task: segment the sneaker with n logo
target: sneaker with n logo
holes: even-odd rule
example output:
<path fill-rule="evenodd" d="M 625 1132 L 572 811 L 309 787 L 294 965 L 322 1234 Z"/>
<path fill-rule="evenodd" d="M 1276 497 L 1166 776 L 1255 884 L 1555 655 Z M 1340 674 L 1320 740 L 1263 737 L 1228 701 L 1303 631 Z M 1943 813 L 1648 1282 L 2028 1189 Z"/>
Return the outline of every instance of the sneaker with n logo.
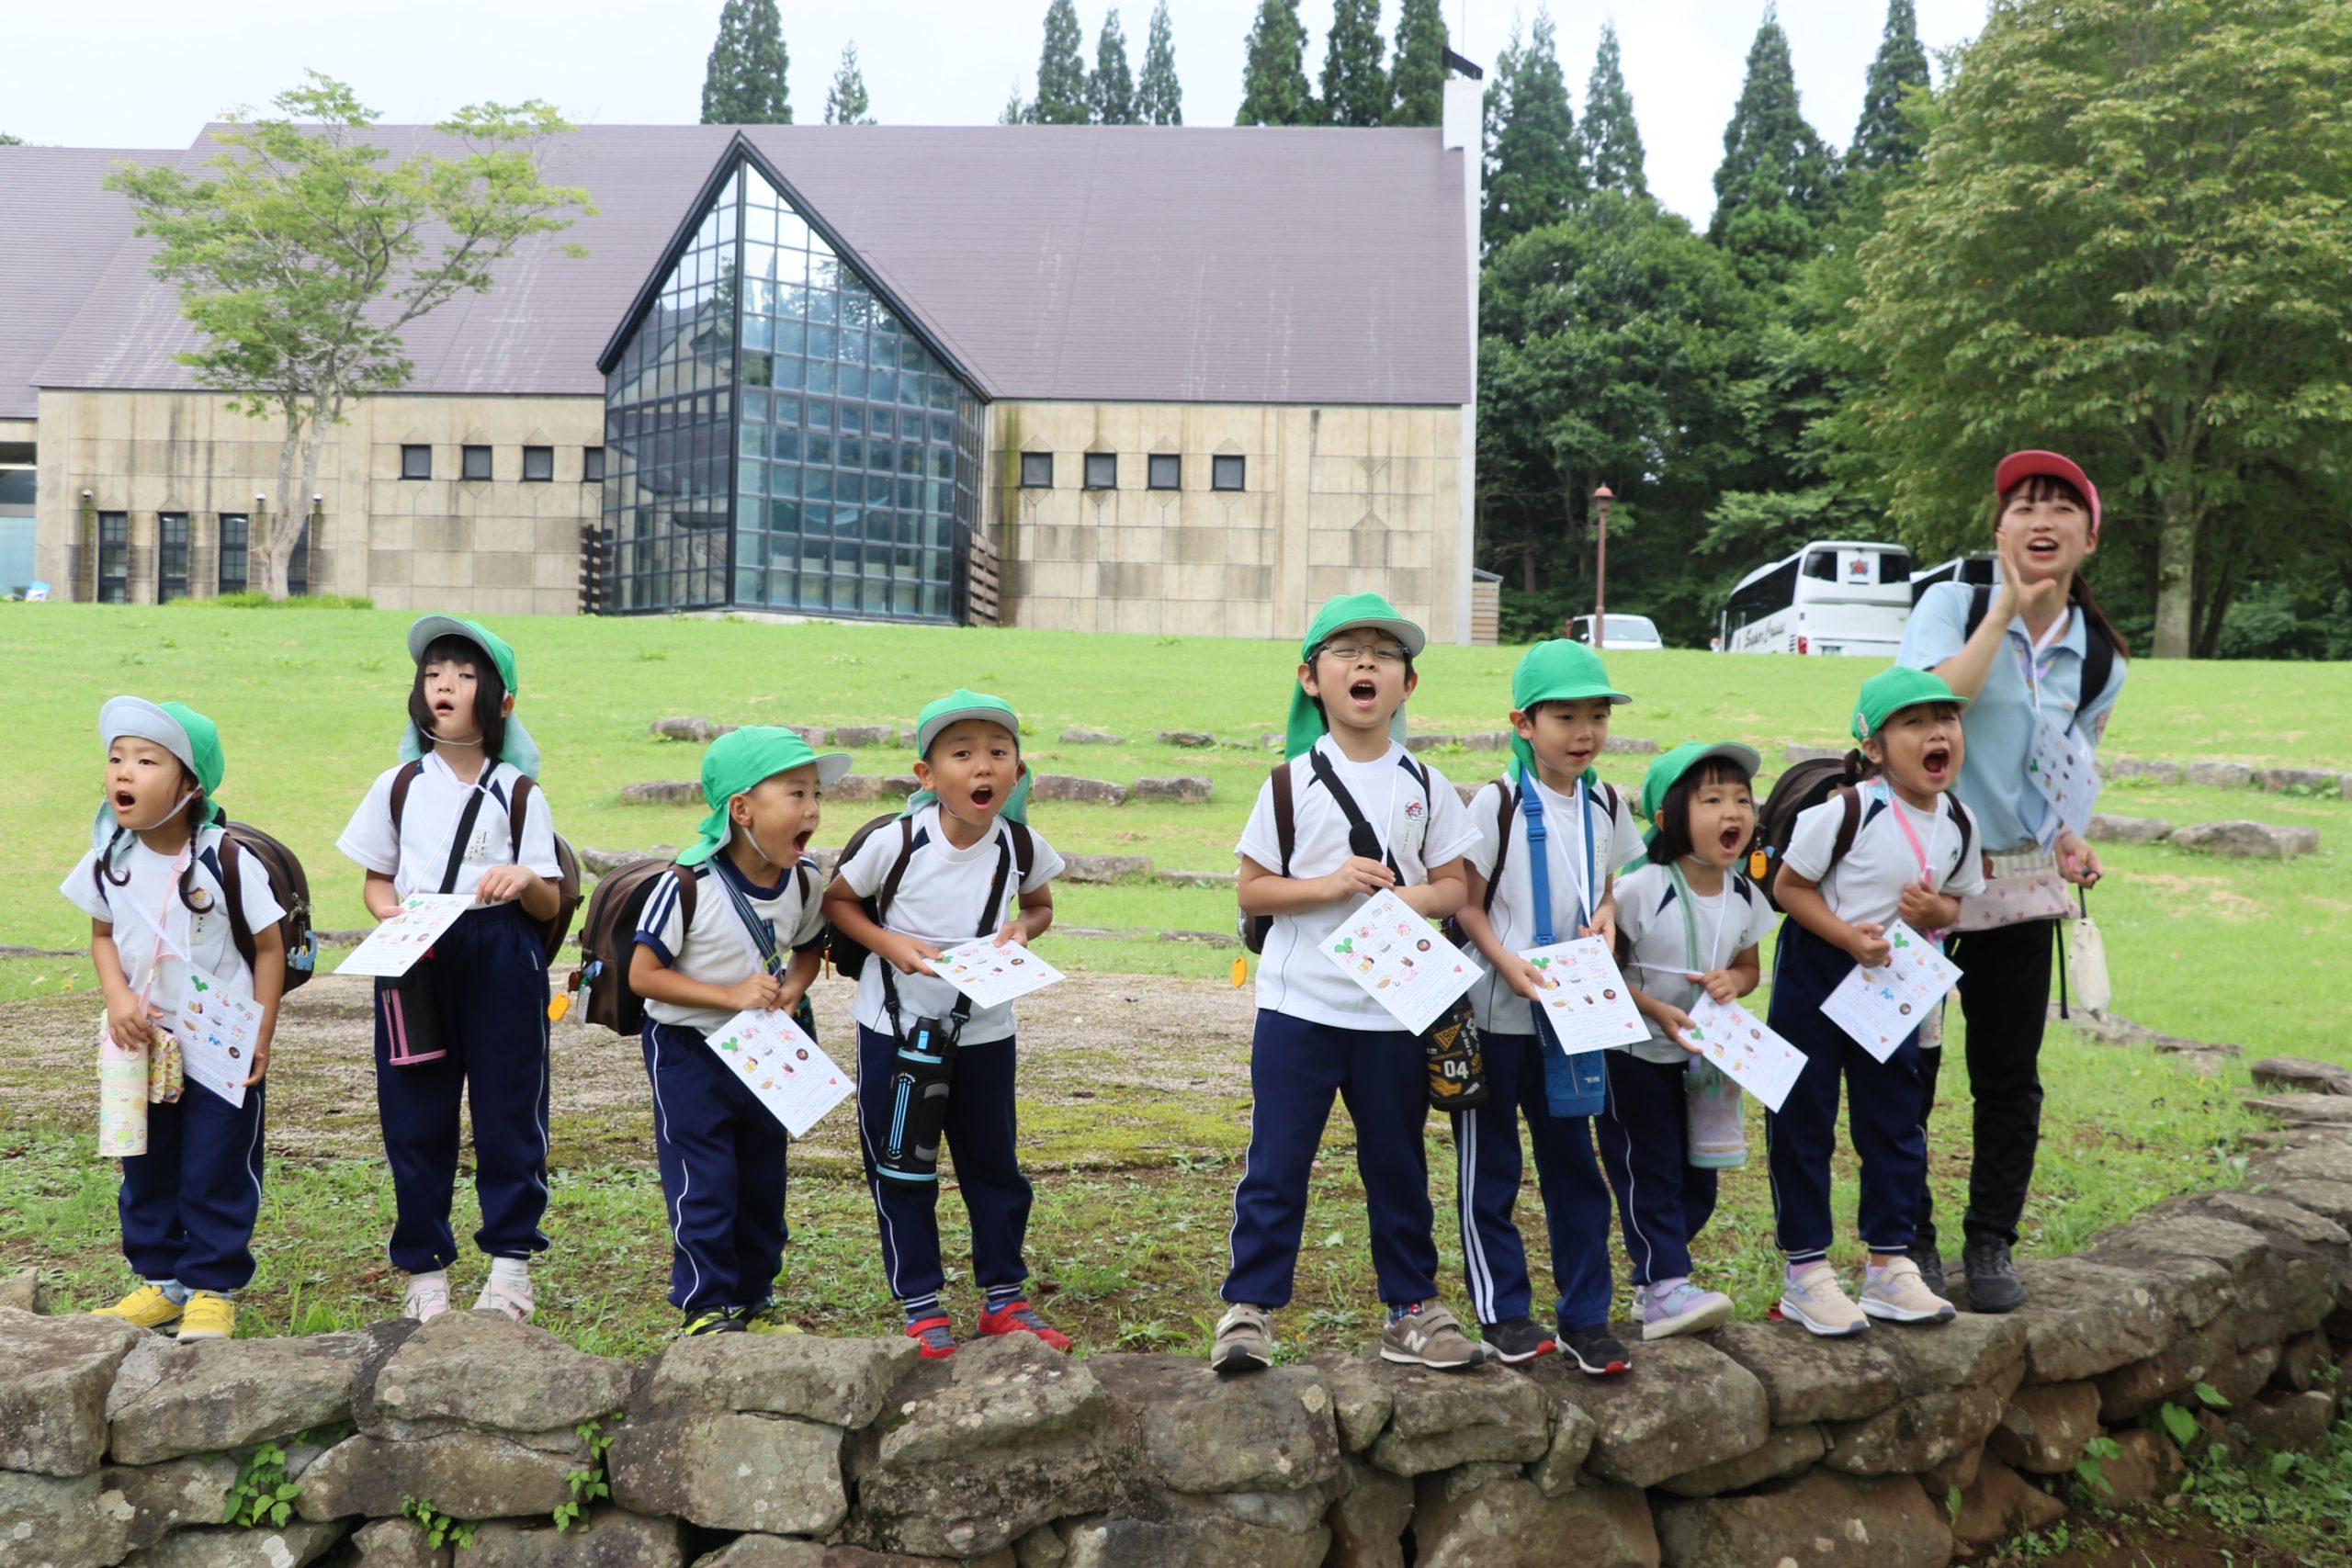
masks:
<path fill-rule="evenodd" d="M 1379 1342 L 1380 1356 L 1385 1361 L 1450 1371 L 1471 1370 L 1485 1363 L 1485 1350 L 1466 1337 L 1454 1316 L 1433 1299 L 1414 1304 L 1387 1323 Z"/>

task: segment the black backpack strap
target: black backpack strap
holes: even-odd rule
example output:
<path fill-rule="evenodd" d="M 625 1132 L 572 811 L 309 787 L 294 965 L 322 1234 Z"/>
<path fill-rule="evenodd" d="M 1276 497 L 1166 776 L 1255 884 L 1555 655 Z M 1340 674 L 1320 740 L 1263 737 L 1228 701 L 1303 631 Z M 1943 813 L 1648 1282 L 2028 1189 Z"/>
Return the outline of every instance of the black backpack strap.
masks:
<path fill-rule="evenodd" d="M 870 902 L 872 907 L 869 917 L 878 925 L 883 923 L 883 913 L 893 899 L 908 869 L 917 843 L 912 817 L 903 817 L 899 819 L 901 837 L 901 848 L 888 873 Z"/>
<path fill-rule="evenodd" d="M 1318 749 L 1309 752 L 1311 769 L 1340 808 L 1349 825 L 1351 853 L 1361 854 L 1360 840 L 1367 835 L 1399 886 L 1407 880 L 1378 830 L 1374 829 L 1336 773 L 1335 769 Z"/>
<path fill-rule="evenodd" d="M 1277 869 L 1280 875 L 1288 878 L 1295 842 L 1295 816 L 1291 761 L 1286 761 L 1272 769 L 1270 781 L 1277 843 L 1281 863 Z"/>
<path fill-rule="evenodd" d="M 451 840 L 449 852 L 438 890 L 442 895 L 453 892 L 471 831 L 480 813 L 486 791 L 477 788 L 469 794 Z"/>
<path fill-rule="evenodd" d="M 208 852 L 207 858 L 221 887 L 233 944 L 250 971 L 254 966 L 257 949 L 254 934 L 247 924 L 242 900 L 242 852 L 234 837 L 223 830 L 217 859 Z"/>
<path fill-rule="evenodd" d="M 2084 615 L 2086 649 L 2081 665 L 2077 713 L 2090 705 L 2105 691 L 2112 673 L 2118 651 L 2097 623 Z M 1971 588 L 1971 605 L 1962 637 L 1973 637 L 1989 613 L 1993 589 L 1980 583 Z M 2078 615 L 2083 614 L 2079 600 L 2070 600 L 2070 609 Z"/>
<path fill-rule="evenodd" d="M 1482 898 L 1482 912 L 1490 914 L 1503 874 L 1511 838 L 1511 825 L 1519 805 L 1519 795 L 1507 778 L 1498 778 L 1492 782 L 1500 795 L 1498 810 L 1498 840 L 1494 865 Z"/>
<path fill-rule="evenodd" d="M 412 787 L 423 770 L 422 760 L 405 762 L 394 774 L 390 793 L 390 815 L 397 837 L 401 828 L 406 801 Z"/>
<path fill-rule="evenodd" d="M 1005 826 L 1012 840 L 1014 856 L 1013 864 L 1016 879 L 1014 886 L 1018 887 L 1025 883 L 1035 864 L 1035 859 L 1034 833 L 1024 822 L 1007 819 Z"/>
<path fill-rule="evenodd" d="M 1973 815 L 1956 795 L 1949 795 L 1950 800 L 1960 829 L 1960 852 L 1959 866 L 1965 866 L 1970 853 L 1974 831 Z"/>
<path fill-rule="evenodd" d="M 1989 613 L 1992 598 L 1992 590 L 1989 585 L 1976 584 L 1970 586 L 1970 608 L 1966 617 L 1963 633 L 1963 640 L 1973 637 Z"/>
<path fill-rule="evenodd" d="M 696 907 L 698 877 L 694 869 L 673 863 L 670 869 L 678 883 L 677 904 L 681 920 L 681 941 L 690 932 Z"/>

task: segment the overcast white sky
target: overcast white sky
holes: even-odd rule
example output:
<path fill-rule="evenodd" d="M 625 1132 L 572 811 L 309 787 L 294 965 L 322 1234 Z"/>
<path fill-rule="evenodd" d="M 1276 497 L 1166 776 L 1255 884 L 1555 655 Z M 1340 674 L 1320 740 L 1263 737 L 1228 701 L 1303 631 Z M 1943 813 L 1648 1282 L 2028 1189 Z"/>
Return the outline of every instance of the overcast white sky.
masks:
<path fill-rule="evenodd" d="M 103 6 L 24 0 L 6 26 L 14 68 L 0 96 L 0 129 L 39 143 L 121 147 L 185 147 L 206 120 L 235 104 L 262 105 L 311 67 L 346 81 L 392 122 L 430 122 L 468 101 L 547 97 L 578 123 L 692 123 L 721 0 L 409 0 L 398 5 L 308 0 L 113 0 Z M 993 123 L 1016 79 L 1033 85 L 1046 0 L 867 0 L 816 6 L 782 0 L 795 118 L 816 121 L 844 41 L 855 39 L 876 117 L 888 123 Z M 1763 0 L 1630 0 L 1615 16 L 1656 192 L 1669 205 L 1702 225 L 1713 206 L 1711 178 Z M 1849 141 L 1885 11 L 1884 0 L 1785 0 L 1781 7 L 1808 118 L 1836 145 Z M 1229 124 L 1239 97 L 1243 42 L 1257 0 L 1170 0 L 1187 123 Z M 1515 0 L 1445 0 L 1455 49 L 1488 64 L 1528 5 Z M 1558 0 L 1560 55 L 1578 112 L 1605 6 Z M 1922 38 L 1931 50 L 1962 42 L 1982 28 L 1987 0 L 1917 0 Z M 1317 74 L 1331 0 L 1304 0 L 1310 78 Z M 1120 5 L 1132 62 L 1139 68 L 1152 0 Z M 1077 0 L 1089 58 L 1110 0 Z M 1385 0 L 1383 30 L 1393 39 L 1398 0 Z"/>

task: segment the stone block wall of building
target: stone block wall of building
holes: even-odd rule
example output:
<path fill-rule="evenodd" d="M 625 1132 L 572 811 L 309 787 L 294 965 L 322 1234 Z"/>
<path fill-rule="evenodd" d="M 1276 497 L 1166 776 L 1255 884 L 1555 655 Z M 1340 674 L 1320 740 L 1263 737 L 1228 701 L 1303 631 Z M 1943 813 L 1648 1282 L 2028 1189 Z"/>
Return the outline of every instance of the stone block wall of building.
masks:
<path fill-rule="evenodd" d="M 396 396 L 370 399 L 356 406 L 322 451 L 310 563 L 311 592 L 368 596 L 381 608 L 447 609 L 487 615 L 572 613 L 577 607 L 581 526 L 601 518 L 601 486 L 582 480 L 586 450 L 602 443 L 601 398 Z M 255 500 L 277 489 L 279 423 L 234 413 L 221 397 L 199 393 L 43 391 L 40 403 L 37 567 L 62 597 L 89 598 L 96 513 L 123 512 L 129 521 L 128 601 L 156 601 L 159 516 L 182 512 L 189 517 L 189 598 L 211 597 L 217 585 L 220 516 L 259 512 Z M 402 446 L 432 447 L 432 478 L 402 479 Z M 486 481 L 461 478 L 465 446 L 489 446 L 492 476 Z M 551 479 L 524 479 L 525 447 L 550 448 Z"/>
<path fill-rule="evenodd" d="M 990 406 L 989 441 L 994 469 L 984 518 L 1005 562 L 1007 624 L 1043 628 L 1288 638 L 1301 631 L 1323 599 L 1340 592 L 1380 591 L 1438 641 L 1460 641 L 1457 583 L 1470 569 L 1460 546 L 1460 412 L 1458 408 L 1006 402 Z M 1023 485 L 1023 454 L 1052 454 L 1052 486 Z M 1152 455 L 1180 457 L 1179 488 L 1149 488 Z M 1115 456 L 1115 486 L 1088 487 L 1087 455 Z M 1212 488 L 1218 457 L 1242 459 L 1240 490 Z"/>

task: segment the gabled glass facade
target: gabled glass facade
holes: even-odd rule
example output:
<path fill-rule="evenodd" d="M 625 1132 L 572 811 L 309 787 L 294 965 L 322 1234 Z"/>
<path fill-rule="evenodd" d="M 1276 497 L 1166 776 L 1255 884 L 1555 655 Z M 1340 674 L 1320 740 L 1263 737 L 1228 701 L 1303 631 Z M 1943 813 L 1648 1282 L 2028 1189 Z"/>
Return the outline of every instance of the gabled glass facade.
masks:
<path fill-rule="evenodd" d="M 731 606 L 942 623 L 961 618 L 962 560 L 979 511 L 980 402 L 747 158 L 728 176 L 607 377 L 605 509 L 614 606 L 624 613 Z"/>

